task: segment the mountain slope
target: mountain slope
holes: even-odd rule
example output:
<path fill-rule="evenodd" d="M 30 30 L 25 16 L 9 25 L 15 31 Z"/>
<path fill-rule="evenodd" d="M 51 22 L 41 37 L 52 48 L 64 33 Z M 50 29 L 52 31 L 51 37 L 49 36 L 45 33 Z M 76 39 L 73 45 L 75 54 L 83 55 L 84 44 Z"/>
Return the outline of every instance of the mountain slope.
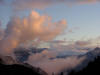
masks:
<path fill-rule="evenodd" d="M 0 56 L 0 75 L 21 75 L 19 74 L 26 75 L 46 75 L 48 74 L 39 68 L 32 67 L 31 65 L 22 63 L 19 63 L 15 61 L 10 57 L 9 56 L 7 57 Z M 6 60 L 7 60 L 7 61 L 6 62 Z"/>
<path fill-rule="evenodd" d="M 95 48 L 93 51 L 89 52 L 85 55 L 84 56 L 88 57 L 79 65 L 72 70 L 71 71 L 69 74 L 70 75 L 100 75 L 100 48 Z"/>
<path fill-rule="evenodd" d="M 95 60 L 91 62 L 89 62 L 87 66 L 81 70 L 79 71 L 72 70 L 69 74 L 70 75 L 100 75 L 100 57 L 96 57 L 98 58 L 95 58 Z"/>

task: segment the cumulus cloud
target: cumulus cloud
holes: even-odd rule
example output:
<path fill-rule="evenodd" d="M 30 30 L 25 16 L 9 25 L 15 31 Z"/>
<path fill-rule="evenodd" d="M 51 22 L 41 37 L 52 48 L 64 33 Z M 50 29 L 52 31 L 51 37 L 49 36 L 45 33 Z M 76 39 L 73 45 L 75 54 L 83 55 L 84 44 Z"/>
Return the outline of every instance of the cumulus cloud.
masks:
<path fill-rule="evenodd" d="M 58 22 L 52 22 L 52 21 L 51 17 L 50 17 L 46 15 L 41 15 L 38 13 L 34 11 L 33 10 L 29 16 L 22 19 L 21 19 L 18 17 L 13 17 L 7 25 L 7 29 L 6 27 L 5 32 L 4 39 L 3 37 L 1 41 L 0 39 L 0 44 L 1 52 L 6 53 L 4 52 L 9 53 L 11 53 L 14 47 L 15 49 L 18 45 L 30 42 L 31 41 L 37 39 L 41 41 L 46 41 L 51 40 L 53 39 L 63 31 L 66 27 L 66 21 L 64 20 L 62 20 Z"/>
<path fill-rule="evenodd" d="M 36 8 L 40 9 L 43 8 L 47 8 L 48 6 L 57 4 L 61 3 L 68 4 L 66 5 L 71 4 L 71 5 L 74 4 L 82 4 L 95 3 L 99 2 L 99 0 L 16 0 L 12 3 L 14 7 L 14 9 L 18 10 L 31 9 L 29 8 L 33 9 Z"/>

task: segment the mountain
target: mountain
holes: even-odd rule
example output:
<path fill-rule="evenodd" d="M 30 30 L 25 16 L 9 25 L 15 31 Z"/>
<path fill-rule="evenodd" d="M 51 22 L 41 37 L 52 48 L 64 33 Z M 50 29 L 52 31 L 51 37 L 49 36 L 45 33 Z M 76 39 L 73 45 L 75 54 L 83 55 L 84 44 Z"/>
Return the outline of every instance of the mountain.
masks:
<path fill-rule="evenodd" d="M 69 75 L 100 75 L 100 48 L 96 48 L 92 51 L 91 51 L 84 55 L 85 57 L 86 55 L 86 59 L 79 65 L 72 70 L 70 71 Z"/>
<path fill-rule="evenodd" d="M 88 63 L 88 65 L 86 67 L 79 71 L 75 71 L 74 69 L 68 74 L 71 75 L 100 75 L 100 56 L 97 56 L 99 57 L 95 58 L 95 60 Z"/>
<path fill-rule="evenodd" d="M 34 47 L 26 49 L 27 48 L 20 47 L 18 48 L 16 48 L 14 52 L 15 57 L 16 55 L 16 60 L 20 62 L 22 62 L 27 61 L 28 57 L 32 54 L 40 53 L 48 48 L 36 48 Z"/>
<path fill-rule="evenodd" d="M 17 61 L 22 62 L 27 61 L 27 60 L 30 55 L 29 51 L 23 49 L 21 50 L 15 51 L 14 53 Z"/>
<path fill-rule="evenodd" d="M 20 63 L 14 60 L 9 56 L 0 56 L 0 75 L 21 75 L 19 74 L 24 75 L 46 75 L 48 74 L 39 68 L 37 68 L 25 63 Z"/>
<path fill-rule="evenodd" d="M 79 59 L 83 57 L 85 57 L 85 59 L 79 64 L 75 67 L 73 69 L 66 70 L 65 68 L 62 72 L 59 73 L 61 75 L 90 75 L 93 74 L 93 73 L 90 74 L 90 72 L 94 70 L 94 73 L 95 73 L 100 71 L 98 71 L 100 69 L 99 67 L 100 67 L 100 48 L 97 47 L 97 48 L 96 48 L 86 53 L 86 54 L 83 55 L 79 55 L 76 57 L 79 58 Z M 100 73 L 99 74 L 94 74 L 94 75 L 100 75 Z M 96 68 L 98 66 L 99 69 Z M 89 74 L 88 73 L 89 72 Z M 95 68 L 94 68 L 95 67 Z M 85 72 L 84 71 L 85 71 Z M 84 72 L 84 73 L 83 73 Z"/>

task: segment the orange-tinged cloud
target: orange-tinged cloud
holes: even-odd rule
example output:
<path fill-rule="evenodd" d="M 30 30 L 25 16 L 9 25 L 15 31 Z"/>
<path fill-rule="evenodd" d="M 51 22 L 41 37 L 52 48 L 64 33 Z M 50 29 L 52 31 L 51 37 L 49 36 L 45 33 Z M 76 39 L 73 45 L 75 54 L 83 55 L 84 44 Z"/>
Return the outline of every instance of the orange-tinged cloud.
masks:
<path fill-rule="evenodd" d="M 19 17 L 15 17 L 11 19 L 9 23 L 7 25 L 7 29 L 6 27 L 4 38 L 3 37 L 0 41 L 0 45 L 1 51 L 2 53 L 6 53 L 10 54 L 13 50 L 15 48 L 21 44 L 29 43 L 31 41 L 36 39 L 40 41 L 46 41 L 54 39 L 55 37 L 61 33 L 62 33 L 62 32 L 66 27 L 66 22 L 67 21 L 63 20 L 57 22 L 53 22 L 51 21 L 51 17 L 50 17 L 46 15 L 41 15 L 38 13 L 34 11 L 32 11 L 32 12 L 28 17 L 21 19 Z"/>

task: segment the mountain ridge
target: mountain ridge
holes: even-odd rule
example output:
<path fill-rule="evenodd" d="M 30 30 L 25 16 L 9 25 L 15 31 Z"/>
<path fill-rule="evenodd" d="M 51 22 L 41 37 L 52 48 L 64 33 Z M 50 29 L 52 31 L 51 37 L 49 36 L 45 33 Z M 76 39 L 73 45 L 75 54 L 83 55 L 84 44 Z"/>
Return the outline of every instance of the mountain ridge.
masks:
<path fill-rule="evenodd" d="M 100 71 L 99 70 L 100 69 L 100 48 L 99 47 L 95 48 L 93 51 L 91 51 L 85 54 L 85 56 L 87 56 L 87 58 L 80 65 L 76 66 L 75 68 L 70 71 L 68 75 L 95 75 L 96 74 L 96 75 L 100 75 Z M 98 74 L 97 74 L 98 73 Z"/>
<path fill-rule="evenodd" d="M 1 56 L 0 54 L 0 75 L 17 75 L 21 74 L 26 75 L 47 75 L 47 73 L 41 69 L 39 68 L 34 67 L 26 63 L 21 63 L 14 60 L 12 60 L 14 59 L 9 56 Z"/>

